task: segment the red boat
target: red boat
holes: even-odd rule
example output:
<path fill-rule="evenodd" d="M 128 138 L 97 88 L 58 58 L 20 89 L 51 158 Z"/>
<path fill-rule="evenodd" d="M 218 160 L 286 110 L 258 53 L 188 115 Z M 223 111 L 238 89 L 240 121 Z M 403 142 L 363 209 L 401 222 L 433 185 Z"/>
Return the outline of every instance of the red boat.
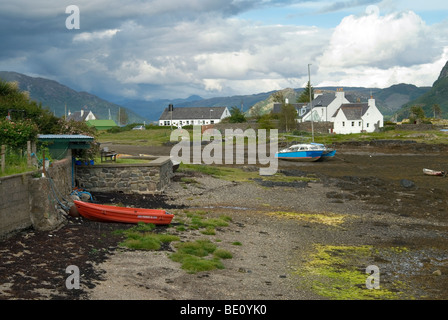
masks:
<path fill-rule="evenodd" d="M 169 213 L 164 210 L 155 209 L 133 208 L 120 207 L 105 205 L 91 203 L 80 201 L 74 201 L 76 207 L 80 215 L 85 218 L 91 220 L 105 222 L 111 222 L 132 223 L 136 224 L 140 222 L 156 224 L 157 225 L 166 225 L 170 224 L 174 216 L 175 215 Z"/>

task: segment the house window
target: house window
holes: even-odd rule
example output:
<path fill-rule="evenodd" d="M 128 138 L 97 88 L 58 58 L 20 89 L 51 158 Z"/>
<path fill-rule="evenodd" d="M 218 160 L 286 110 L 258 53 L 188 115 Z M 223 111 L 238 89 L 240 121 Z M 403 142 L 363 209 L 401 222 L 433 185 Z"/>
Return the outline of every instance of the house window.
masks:
<path fill-rule="evenodd" d="M 351 124 L 352 126 L 353 128 L 355 126 L 355 122 L 353 120 Z"/>
<path fill-rule="evenodd" d="M 360 120 L 359 123 L 359 127 L 361 127 L 362 122 Z"/>
<path fill-rule="evenodd" d="M 367 123 L 366 125 L 367 129 L 369 127 L 369 123 Z"/>
<path fill-rule="evenodd" d="M 345 126 L 345 122 L 343 120 L 342 125 L 344 128 Z"/>
<path fill-rule="evenodd" d="M 187 119 L 186 124 L 189 125 L 189 121 Z"/>
<path fill-rule="evenodd" d="M 214 124 L 214 120 L 211 120 L 210 123 L 213 124 Z"/>

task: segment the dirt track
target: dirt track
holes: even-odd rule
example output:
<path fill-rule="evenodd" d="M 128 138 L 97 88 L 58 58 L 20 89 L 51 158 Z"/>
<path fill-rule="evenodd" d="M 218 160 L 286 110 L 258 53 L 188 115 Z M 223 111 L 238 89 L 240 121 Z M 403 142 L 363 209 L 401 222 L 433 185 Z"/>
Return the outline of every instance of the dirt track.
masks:
<path fill-rule="evenodd" d="M 255 183 L 236 183 L 203 176 L 193 176 L 200 183 L 184 186 L 177 179 L 161 197 L 117 195 L 96 195 L 105 202 L 114 200 L 127 204 L 169 208 L 176 210 L 207 208 L 211 215 L 228 214 L 233 219 L 229 227 L 219 230 L 215 238 L 219 238 L 223 247 L 231 251 L 235 257 L 225 262 L 225 269 L 193 275 L 187 274 L 165 255 L 170 251 L 148 253 L 125 250 L 116 247 L 119 240 L 110 233 L 123 225 L 103 224 L 70 218 L 67 225 L 54 232 L 40 233 L 28 230 L 0 243 L 0 299 L 251 299 L 325 299 L 302 285 L 304 281 L 294 273 L 305 260 L 305 255 L 315 243 L 342 245 L 372 245 L 379 248 L 392 247 L 406 247 L 410 251 L 396 259 L 373 261 L 385 270 L 383 277 L 385 285 L 397 277 L 409 284 L 405 298 L 428 299 L 448 299 L 448 216 L 447 178 L 423 176 L 422 168 L 446 170 L 448 152 L 444 146 L 390 143 L 385 145 L 339 145 L 337 158 L 327 162 L 309 163 L 281 162 L 279 168 L 286 175 L 315 176 L 320 179 L 303 187 L 287 187 L 273 184 L 268 187 Z M 317 212 L 327 211 L 352 216 L 342 230 L 312 223 L 278 219 L 269 215 L 274 210 Z M 65 284 L 67 265 L 77 265 L 81 270 L 81 290 L 66 290 Z M 114 146 L 117 152 L 136 154 L 142 153 L 166 154 L 167 148 L 146 148 Z M 181 234 L 184 240 L 198 238 L 198 233 Z M 232 241 L 240 241 L 244 246 L 231 246 Z"/>

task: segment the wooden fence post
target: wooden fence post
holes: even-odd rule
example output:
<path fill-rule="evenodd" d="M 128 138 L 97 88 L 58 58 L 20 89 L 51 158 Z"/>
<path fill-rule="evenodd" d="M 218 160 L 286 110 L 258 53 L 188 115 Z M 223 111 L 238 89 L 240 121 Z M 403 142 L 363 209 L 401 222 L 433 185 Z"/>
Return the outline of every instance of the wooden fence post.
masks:
<path fill-rule="evenodd" d="M 27 166 L 30 167 L 32 166 L 31 159 L 31 141 L 27 141 Z"/>
<path fill-rule="evenodd" d="M 7 146 L 3 145 L 1 147 L 1 171 L 3 174 L 5 170 L 6 160 L 6 147 Z"/>
<path fill-rule="evenodd" d="M 36 143 L 34 142 L 32 142 L 31 147 L 31 154 L 32 152 L 35 156 L 31 158 L 32 165 L 34 166 L 38 166 L 38 163 L 36 153 L 37 152 L 36 149 Z"/>

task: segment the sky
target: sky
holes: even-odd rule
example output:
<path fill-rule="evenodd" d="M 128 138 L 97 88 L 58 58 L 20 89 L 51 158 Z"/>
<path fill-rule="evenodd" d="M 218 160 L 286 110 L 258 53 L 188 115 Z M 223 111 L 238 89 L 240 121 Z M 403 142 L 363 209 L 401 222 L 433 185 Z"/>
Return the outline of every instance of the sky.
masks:
<path fill-rule="evenodd" d="M 448 60 L 448 2 L 436 0 L 341 0 L 337 1 L 313 0 L 116 0 L 0 0 L 0 71 L 12 71 L 55 80 L 78 91 L 86 91 L 113 102 L 125 99 L 148 100 L 186 98 L 194 94 L 204 98 L 254 94 L 289 88 L 303 88 L 310 77 L 313 86 L 364 87 L 385 88 L 395 84 L 406 83 L 422 86 L 431 86 Z M 73 11 L 71 5 L 75 5 L 78 10 Z"/>

